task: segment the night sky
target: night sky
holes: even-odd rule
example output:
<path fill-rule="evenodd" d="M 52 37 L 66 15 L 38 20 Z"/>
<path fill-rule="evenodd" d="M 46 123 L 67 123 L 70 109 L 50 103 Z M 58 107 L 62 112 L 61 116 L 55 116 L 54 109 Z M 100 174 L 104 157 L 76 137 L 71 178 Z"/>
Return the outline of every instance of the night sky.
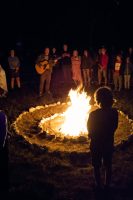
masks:
<path fill-rule="evenodd" d="M 26 0 L 3 1 L 1 0 L 0 24 L 1 28 L 1 35 L 0 39 L 1 47 L 5 46 L 9 47 L 15 43 L 22 42 L 25 46 L 34 47 L 34 48 L 48 45 L 53 46 L 61 46 L 65 42 L 71 46 L 76 48 L 83 47 L 97 47 L 101 45 L 110 46 L 116 46 L 124 48 L 129 46 L 133 46 L 133 27 L 132 1 L 111 0 L 107 1 L 103 0 L 79 0 L 79 2 L 74 0 L 64 0 L 60 1 L 56 0 L 36 0 L 32 1 L 30 0 L 24 1 Z"/>

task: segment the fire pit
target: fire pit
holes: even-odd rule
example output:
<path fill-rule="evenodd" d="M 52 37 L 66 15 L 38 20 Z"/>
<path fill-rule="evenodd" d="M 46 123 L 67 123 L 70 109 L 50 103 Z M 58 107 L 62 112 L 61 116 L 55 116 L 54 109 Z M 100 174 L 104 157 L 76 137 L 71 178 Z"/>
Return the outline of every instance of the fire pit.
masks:
<path fill-rule="evenodd" d="M 80 92 L 77 90 L 70 90 L 69 95 L 70 101 L 63 103 L 58 102 L 53 104 L 42 106 L 38 106 L 34 108 L 30 108 L 28 112 L 24 112 L 18 117 L 14 123 L 14 126 L 17 134 L 21 135 L 31 144 L 36 144 L 42 147 L 46 148 L 50 151 L 55 151 L 74 152 L 72 151 L 81 152 L 89 152 L 89 145 L 90 141 L 88 140 L 87 133 L 87 121 L 90 111 L 91 111 L 97 108 L 89 104 L 90 98 L 84 91 Z M 132 130 L 132 120 L 130 120 L 121 112 L 119 112 L 119 126 L 116 132 L 115 137 L 115 145 L 120 144 L 123 140 L 127 140 L 131 134 Z"/>
<path fill-rule="evenodd" d="M 66 137 L 72 138 L 81 136 L 85 136 L 87 133 L 87 121 L 91 107 L 90 103 L 89 105 L 90 99 L 85 92 L 79 92 L 75 90 L 70 90 L 69 94 L 70 100 L 71 101 L 67 103 L 67 107 L 65 111 L 64 112 L 60 112 L 60 110 L 53 115 L 47 118 L 42 119 L 39 125 L 41 129 L 45 131 L 48 133 L 53 133 L 59 135 L 63 137 L 68 136 Z"/>

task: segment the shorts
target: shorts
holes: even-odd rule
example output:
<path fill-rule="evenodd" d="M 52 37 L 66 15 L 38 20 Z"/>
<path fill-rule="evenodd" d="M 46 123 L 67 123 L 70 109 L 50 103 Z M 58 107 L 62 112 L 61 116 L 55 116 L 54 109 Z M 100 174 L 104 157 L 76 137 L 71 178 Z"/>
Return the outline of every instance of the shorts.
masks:
<path fill-rule="evenodd" d="M 11 78 L 16 78 L 20 77 L 19 72 L 20 71 L 12 70 L 10 72 Z"/>

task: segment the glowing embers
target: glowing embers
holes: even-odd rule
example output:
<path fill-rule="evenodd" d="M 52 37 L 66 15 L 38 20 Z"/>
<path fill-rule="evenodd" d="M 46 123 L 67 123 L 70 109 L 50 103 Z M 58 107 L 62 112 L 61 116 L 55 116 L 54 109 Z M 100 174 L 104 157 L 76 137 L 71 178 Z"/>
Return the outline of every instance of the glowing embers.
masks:
<path fill-rule="evenodd" d="M 40 123 L 39 125 L 44 132 L 45 130 L 48 134 L 49 132 L 51 133 L 62 134 L 62 136 L 67 136 L 76 137 L 82 135 L 87 135 L 87 121 L 89 114 L 90 108 L 91 110 L 91 105 L 89 104 L 90 100 L 90 98 L 84 91 L 80 92 L 77 90 L 73 90 L 71 89 L 68 95 L 70 97 L 70 101 L 68 105 L 68 107 L 66 111 L 62 113 L 56 113 L 52 116 L 47 118 L 43 118 Z"/>

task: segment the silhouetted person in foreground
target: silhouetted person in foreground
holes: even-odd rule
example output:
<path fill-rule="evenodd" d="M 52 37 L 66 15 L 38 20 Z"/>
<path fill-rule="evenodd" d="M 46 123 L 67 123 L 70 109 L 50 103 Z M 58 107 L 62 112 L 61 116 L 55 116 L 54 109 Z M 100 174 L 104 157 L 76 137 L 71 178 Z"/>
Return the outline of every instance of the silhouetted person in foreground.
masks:
<path fill-rule="evenodd" d="M 91 140 L 90 148 L 91 152 L 92 160 L 92 164 L 94 168 L 94 173 L 96 184 L 96 188 L 101 189 L 103 185 L 102 183 L 100 170 L 102 166 L 104 166 L 105 178 L 104 187 L 108 189 L 110 185 L 111 181 L 112 167 L 112 160 L 114 141 L 114 133 L 118 126 L 118 113 L 116 109 L 112 108 L 113 102 L 113 96 L 111 91 L 110 88 L 106 87 L 101 87 L 94 93 L 95 100 L 99 108 L 94 111 L 91 112 L 88 120 L 87 125 L 89 136 Z"/>
<path fill-rule="evenodd" d="M 3 196 L 7 195 L 9 185 L 8 182 L 8 152 L 7 135 L 7 118 L 4 112 L 0 110 L 0 196 L 5 195 Z"/>

